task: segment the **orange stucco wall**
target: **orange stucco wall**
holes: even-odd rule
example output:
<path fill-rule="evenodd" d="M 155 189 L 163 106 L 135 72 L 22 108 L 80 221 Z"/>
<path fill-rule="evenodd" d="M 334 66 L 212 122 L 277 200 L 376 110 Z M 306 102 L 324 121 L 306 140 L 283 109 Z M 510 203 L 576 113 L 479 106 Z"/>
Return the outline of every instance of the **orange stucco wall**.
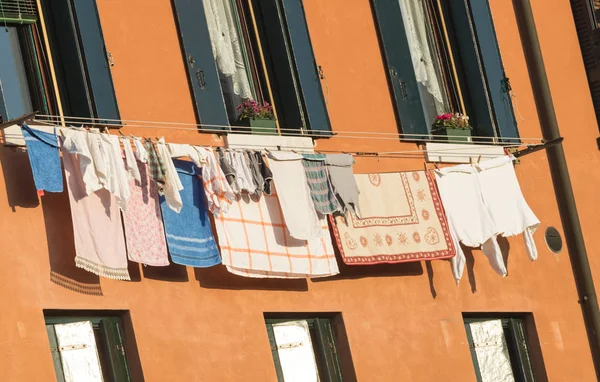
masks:
<path fill-rule="evenodd" d="M 543 224 L 535 237 L 540 257 L 535 263 L 528 260 L 521 237 L 509 238 L 508 276 L 503 279 L 493 272 L 482 253 L 475 249 L 462 282 L 456 287 L 447 261 L 395 266 L 360 267 L 350 270 L 343 268 L 341 277 L 322 281 L 256 280 L 231 276 L 221 267 L 199 270 L 174 266 L 162 271 L 130 264 L 134 282 L 121 282 L 97 278 L 73 267 L 74 252 L 67 194 L 47 195 L 37 202 L 26 153 L 4 147 L 0 149 L 0 295 L 2 310 L 0 317 L 0 378 L 4 381 L 51 381 L 54 373 L 44 322 L 43 309 L 130 310 L 143 375 L 146 381 L 275 381 L 275 372 L 263 320 L 263 312 L 342 312 L 357 377 L 361 381 L 475 381 L 475 376 L 463 324 L 462 312 L 533 312 L 548 377 L 553 381 L 593 381 L 595 376 L 567 250 L 555 256 L 544 244 L 543 232 L 550 224 L 562 230 L 545 153 L 539 152 L 523 158 L 516 170 L 525 196 Z M 106 45 L 116 61 L 112 71 L 122 119 L 196 123 L 170 0 L 101 0 L 98 4 Z M 303 0 L 317 62 L 325 69 L 329 113 L 334 131 L 398 132 L 369 0 Z M 592 267 L 600 284 L 600 259 L 595 255 L 600 243 L 598 211 L 600 175 L 600 158 L 595 141 L 598 131 L 568 0 L 532 0 L 539 34 Z M 515 101 L 521 137 L 542 137 L 511 1 L 490 0 L 504 65 L 516 95 Z M 416 145 L 390 140 L 335 138 L 317 143 L 321 149 L 364 151 L 416 150 Z M 360 173 L 423 169 L 423 159 L 359 158 L 355 170 Z M 167 141 L 200 144 L 218 143 L 217 137 L 191 131 L 126 127 L 123 132 L 147 136 L 165 136 Z M 49 280 L 53 270 L 85 285 L 101 285 L 103 296 L 89 296 L 59 286 Z"/>

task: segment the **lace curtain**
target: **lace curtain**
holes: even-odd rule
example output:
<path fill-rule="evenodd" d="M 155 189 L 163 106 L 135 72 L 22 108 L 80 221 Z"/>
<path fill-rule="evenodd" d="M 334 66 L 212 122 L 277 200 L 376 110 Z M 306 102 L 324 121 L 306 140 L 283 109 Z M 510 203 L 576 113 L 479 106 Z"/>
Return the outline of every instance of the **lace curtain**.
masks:
<path fill-rule="evenodd" d="M 441 114 L 448 111 L 448 106 L 442 91 L 442 82 L 437 57 L 430 39 L 429 22 L 426 12 L 426 4 L 421 0 L 399 0 L 404 25 L 408 41 L 411 58 L 425 110 L 426 115 L 431 122 L 436 114 Z"/>
<path fill-rule="evenodd" d="M 242 42 L 239 35 L 234 12 L 230 0 L 203 0 L 213 53 L 221 79 L 224 95 L 230 99 L 225 100 L 233 111 L 245 99 L 254 99 L 250 85 L 249 78 L 242 51 Z"/>

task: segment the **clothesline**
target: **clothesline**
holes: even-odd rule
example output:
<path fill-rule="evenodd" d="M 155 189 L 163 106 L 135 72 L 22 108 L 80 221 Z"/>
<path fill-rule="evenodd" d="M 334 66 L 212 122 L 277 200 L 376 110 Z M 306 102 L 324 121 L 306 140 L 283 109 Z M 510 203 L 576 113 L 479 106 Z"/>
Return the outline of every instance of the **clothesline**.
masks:
<path fill-rule="evenodd" d="M 179 122 L 169 122 L 157 121 L 116 119 L 50 115 L 38 114 L 35 121 L 42 123 L 48 123 L 48 120 L 58 124 L 62 121 L 66 124 L 93 124 L 115 128 L 130 127 L 197 131 L 202 128 L 201 132 L 220 134 L 226 134 L 232 127 L 240 130 L 249 129 L 249 127 L 211 124 L 202 124 Z M 391 133 L 385 132 L 359 131 L 335 130 L 334 136 L 340 138 L 363 139 L 368 138 L 372 139 L 393 140 L 397 140 L 403 138 L 416 142 L 431 142 L 431 138 L 426 134 Z M 485 144 L 503 146 L 507 144 L 526 141 L 532 144 L 536 142 L 542 143 L 545 141 L 541 138 L 531 138 L 527 137 L 515 138 L 502 138 L 502 140 L 507 142 L 501 142 L 494 140 L 490 141 L 490 137 L 486 136 L 471 136 L 471 139 Z M 280 128 L 279 130 L 287 136 L 310 137 L 321 138 L 325 135 L 321 133 L 309 133 L 305 132 L 300 128 Z M 464 140 L 451 140 L 444 141 L 450 143 L 464 143 Z"/>
<path fill-rule="evenodd" d="M 315 152 L 324 153 L 339 153 L 350 154 L 354 156 L 380 159 L 383 158 L 410 158 L 423 155 L 429 151 L 422 149 L 395 151 L 380 152 L 374 151 L 358 151 L 330 150 L 326 149 L 320 150 L 315 148 Z M 470 155 L 464 153 L 464 147 L 451 147 L 449 148 L 437 148 L 433 151 L 428 152 L 435 154 L 443 154 L 448 158 L 463 158 Z M 516 148 L 525 146 L 529 148 L 538 147 L 544 145 L 541 143 L 536 144 L 512 143 L 506 143 L 502 144 L 496 144 L 496 146 L 506 148 Z M 286 152 L 300 150 L 306 150 L 306 146 L 294 146 L 286 145 L 278 150 Z M 265 147 L 261 145 L 246 144 L 245 148 L 265 151 Z M 481 153 L 476 155 L 483 158 L 493 158 L 499 155 L 496 153 Z M 134 135 L 126 135 L 126 137 L 134 138 Z M 195 130 L 195 128 L 186 128 L 186 130 Z M 159 128 L 150 126 L 138 126 L 144 127 Z M 451 143 L 454 141 L 443 141 L 446 143 Z M 456 143 L 464 143 L 464 141 L 456 141 Z M 363 139 L 366 137 L 354 137 Z M 394 138 L 384 138 L 387 139 L 396 139 Z M 38 119 L 34 121 L 40 122 Z"/>

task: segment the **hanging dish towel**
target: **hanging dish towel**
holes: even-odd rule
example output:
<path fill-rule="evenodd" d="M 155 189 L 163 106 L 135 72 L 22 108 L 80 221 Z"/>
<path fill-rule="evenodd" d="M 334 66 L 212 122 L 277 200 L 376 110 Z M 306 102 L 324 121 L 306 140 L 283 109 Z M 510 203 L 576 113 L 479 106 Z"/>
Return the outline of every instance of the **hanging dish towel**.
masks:
<path fill-rule="evenodd" d="M 136 149 L 135 154 L 137 160 L 143 163 L 148 163 L 148 153 L 140 137 L 134 137 L 133 141 L 135 149 Z"/>
<path fill-rule="evenodd" d="M 537 259 L 537 249 L 533 238 L 533 234 L 539 226 L 540 222 L 526 202 L 521 191 L 515 172 L 511 156 L 504 156 L 482 162 L 475 166 L 478 170 L 477 174 L 484 202 L 496 227 L 497 231 L 504 237 L 513 236 L 523 233 L 524 240 L 529 258 L 533 261 Z"/>
<path fill-rule="evenodd" d="M 131 196 L 127 204 L 127 210 L 123 213 L 123 217 L 127 248 L 128 258 L 133 261 L 152 266 L 165 266 L 169 265 L 167 246 L 165 236 L 160 207 L 158 191 L 155 182 L 151 180 L 146 164 L 138 162 L 138 170 L 141 176 L 141 182 L 137 182 L 133 179 L 129 180 Z"/>
<path fill-rule="evenodd" d="M 468 247 L 480 247 L 489 260 L 491 266 L 499 274 L 505 277 L 507 273 L 501 251 L 496 240 L 498 231 L 483 201 L 479 184 L 474 168 L 468 164 L 434 170 L 441 199 L 454 237 Z M 465 257 L 460 245 L 456 242 L 457 256 L 453 261 L 453 273 L 457 282 L 461 279 L 465 263 Z"/>
<path fill-rule="evenodd" d="M 92 155 L 89 149 L 89 143 L 87 139 L 87 133 L 84 129 L 80 130 L 68 128 L 60 128 L 61 135 L 65 138 L 62 141 L 62 148 L 63 152 L 66 151 L 74 155 L 79 166 L 79 170 L 82 175 L 83 181 L 85 185 L 86 194 L 90 194 L 102 188 L 103 187 L 97 175 Z"/>
<path fill-rule="evenodd" d="M 166 169 L 162 160 L 158 153 L 155 144 L 149 139 L 144 140 L 144 147 L 146 151 L 147 155 L 147 159 L 148 167 L 151 177 L 157 184 L 158 191 L 162 194 L 164 190 L 166 180 L 165 176 L 166 172 Z"/>
<path fill-rule="evenodd" d="M 316 211 L 324 215 L 331 214 L 336 211 L 341 210 L 341 207 L 333 190 L 324 162 L 326 156 L 322 154 L 302 154 L 303 158 L 302 162 L 310 190 L 310 194 L 315 206 Z"/>
<path fill-rule="evenodd" d="M 121 147 L 118 136 L 106 134 L 98 134 L 100 138 L 101 149 L 106 160 L 106 166 L 108 177 L 104 185 L 104 187 L 114 195 L 121 210 L 125 211 L 130 194 L 127 171 L 125 167 L 125 163 L 123 159 Z"/>
<path fill-rule="evenodd" d="M 423 171 L 409 172 L 355 175 L 360 192 L 359 202 L 362 214 L 359 219 L 351 208 L 344 216 L 330 216 L 339 250 L 345 263 L 351 265 L 356 265 L 407 262 L 451 258 L 455 256 L 455 249 L 441 204 L 433 182 L 429 175 Z"/>
<path fill-rule="evenodd" d="M 165 144 L 164 138 L 160 138 L 157 142 L 156 149 L 162 163 L 165 169 L 165 182 L 162 195 L 163 195 L 168 206 L 176 212 L 180 212 L 182 205 L 182 199 L 180 193 L 181 190 L 183 190 L 183 186 L 181 182 L 168 149 Z"/>
<path fill-rule="evenodd" d="M 202 183 L 198 176 L 201 171 L 192 162 L 173 160 L 179 178 L 184 188 L 181 194 L 183 205 L 179 213 L 172 210 L 167 204 L 164 197 L 161 197 L 161 205 L 169 252 L 174 263 L 195 267 L 209 267 L 221 263 L 219 252 L 214 239 L 208 215 Z"/>
<path fill-rule="evenodd" d="M 349 154 L 328 154 L 326 157 L 326 163 L 331 183 L 335 192 L 342 204 L 343 209 L 346 214 L 351 207 L 357 216 L 360 216 L 359 205 L 359 194 L 360 192 L 356 183 L 353 171 L 354 158 Z"/>
<path fill-rule="evenodd" d="M 130 178 L 132 178 L 139 183 L 141 181 L 141 177 L 134 153 L 131 146 L 131 142 L 128 137 L 121 136 L 119 139 L 122 144 L 124 150 L 125 156 L 125 162 L 127 171 Z"/>
<path fill-rule="evenodd" d="M 269 167 L 273 173 L 273 179 L 278 196 L 285 221 L 292 237 L 301 240 L 309 240 L 318 238 L 323 236 L 322 225 L 315 209 L 314 204 L 311 198 L 309 188 L 302 163 L 302 155 L 288 152 L 270 152 L 268 160 Z"/>
<path fill-rule="evenodd" d="M 235 199 L 235 195 L 225 176 L 223 171 L 217 162 L 214 152 L 211 148 L 194 147 L 198 150 L 202 158 L 206 161 L 206 165 L 202 167 L 202 178 L 208 209 L 216 216 L 222 213 L 226 213 Z"/>
<path fill-rule="evenodd" d="M 122 280 L 130 280 L 127 267 L 127 257 L 121 217 L 116 199 L 108 190 L 102 189 L 87 196 L 76 154 L 71 154 L 67 151 L 63 151 L 63 160 L 73 226 L 76 255 L 76 266 L 103 277 Z"/>
<path fill-rule="evenodd" d="M 31 128 L 24 123 L 21 128 L 26 144 L 29 158 L 36 188 L 38 191 L 59 192 L 63 192 L 63 181 L 61 163 L 56 132 L 56 130 L 52 133 L 45 132 L 38 129 Z"/>
<path fill-rule="evenodd" d="M 325 218 L 319 221 L 319 227 L 322 233 L 320 237 L 308 241 L 296 239 L 291 236 L 286 224 L 277 194 L 274 191 L 272 195 L 266 195 L 256 201 L 249 197 L 238 197 L 228 212 L 215 218 L 215 221 L 223 262 L 231 273 L 249 277 L 292 278 L 320 277 L 334 275 L 339 272 Z"/>

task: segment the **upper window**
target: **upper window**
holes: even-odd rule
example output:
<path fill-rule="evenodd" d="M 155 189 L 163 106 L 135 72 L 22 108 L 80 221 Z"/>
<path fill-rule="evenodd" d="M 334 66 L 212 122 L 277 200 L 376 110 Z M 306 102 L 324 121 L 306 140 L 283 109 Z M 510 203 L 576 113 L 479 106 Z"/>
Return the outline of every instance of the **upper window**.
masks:
<path fill-rule="evenodd" d="M 0 0 L 0 116 L 4 121 L 35 111 L 41 114 L 60 115 L 109 119 L 119 119 L 119 114 L 107 57 L 96 7 L 95 0 L 42 0 L 42 10 L 37 8 L 36 0 Z M 45 19 L 45 26 L 40 23 Z"/>
<path fill-rule="evenodd" d="M 532 365 L 530 358 L 523 320 L 519 318 L 489 319 L 472 319 L 465 319 L 465 328 L 478 382 L 502 380 L 526 381 L 535 381 Z"/>
<path fill-rule="evenodd" d="M 384 0 L 374 0 L 374 7 L 389 73 L 390 82 L 403 134 L 427 135 L 436 116 L 448 112 L 467 114 L 474 129 L 473 135 L 495 138 L 517 138 L 518 134 L 509 92 L 509 82 L 505 75 L 497 43 L 488 1 Z"/>
<path fill-rule="evenodd" d="M 296 320 L 270 319 L 266 320 L 267 331 L 279 382 L 288 381 L 303 381 L 310 382 L 327 381 L 334 382 L 343 380 L 338 351 L 331 320 L 327 318 L 313 318 Z"/>
<path fill-rule="evenodd" d="M 46 114 L 56 112 L 56 105 L 52 96 L 48 72 L 48 64 L 44 52 L 43 41 L 35 0 L 0 0 L 0 120 L 9 120 L 36 111 Z"/>
<path fill-rule="evenodd" d="M 226 129 L 230 126 L 247 126 L 255 132 L 253 124 L 270 123 L 258 121 L 250 121 L 240 113 L 240 105 L 247 101 L 271 105 L 275 120 L 272 124 L 273 133 L 278 127 L 281 132 L 317 131 L 330 132 L 330 126 L 318 71 L 313 52 L 301 0 L 259 0 L 250 2 L 239 0 L 174 0 L 175 7 L 189 78 L 199 120 L 208 129 Z M 245 129 L 234 129 L 234 131 L 248 131 Z"/>
<path fill-rule="evenodd" d="M 126 357 L 123 331 L 121 321 L 118 317 L 58 317 L 46 317 L 46 327 L 56 374 L 57 381 L 106 381 L 125 382 L 131 379 Z"/>

